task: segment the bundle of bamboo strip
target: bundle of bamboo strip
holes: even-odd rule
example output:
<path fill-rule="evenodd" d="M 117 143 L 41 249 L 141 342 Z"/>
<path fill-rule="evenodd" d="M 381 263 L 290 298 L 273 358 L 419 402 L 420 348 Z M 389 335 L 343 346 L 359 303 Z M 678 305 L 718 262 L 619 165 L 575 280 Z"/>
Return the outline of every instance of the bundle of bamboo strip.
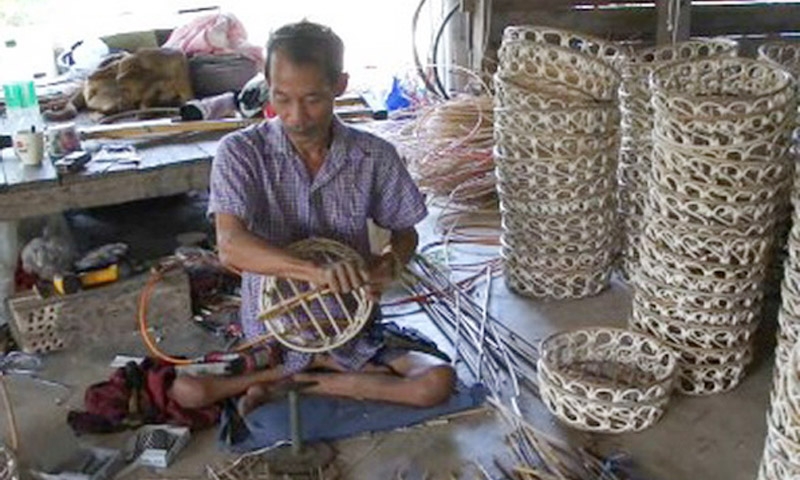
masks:
<path fill-rule="evenodd" d="M 565 480 L 621 480 L 608 459 L 604 459 L 583 446 L 576 446 L 550 436 L 525 421 L 520 405 L 523 389 L 538 397 L 536 374 L 539 348 L 488 313 L 489 295 L 491 288 L 491 269 L 485 271 L 486 282 L 482 301 L 476 300 L 468 291 L 474 284 L 470 281 L 465 284 L 452 282 L 442 269 L 421 256 L 417 256 L 403 278 L 404 287 L 421 301 L 422 308 L 454 347 L 457 362 L 462 362 L 470 373 L 486 385 L 490 394 L 490 404 L 497 409 L 508 422 L 512 429 L 508 439 L 519 464 L 510 469 L 495 459 L 496 467 L 508 478 L 518 478 L 526 480 L 556 479 Z"/>

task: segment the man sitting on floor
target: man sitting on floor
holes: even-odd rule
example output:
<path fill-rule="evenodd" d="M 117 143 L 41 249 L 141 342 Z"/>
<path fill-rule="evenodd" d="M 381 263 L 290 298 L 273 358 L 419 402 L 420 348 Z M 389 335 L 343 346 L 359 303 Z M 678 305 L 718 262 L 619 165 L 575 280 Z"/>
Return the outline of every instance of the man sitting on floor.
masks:
<path fill-rule="evenodd" d="M 414 226 L 428 214 L 423 199 L 394 148 L 387 141 L 345 125 L 333 114 L 334 99 L 345 91 L 349 77 L 343 72 L 343 46 L 339 37 L 327 27 L 305 21 L 282 27 L 272 34 L 267 46 L 266 76 L 269 84 L 271 105 L 279 117 L 225 136 L 220 144 L 212 167 L 209 212 L 214 216 L 221 261 L 242 272 L 242 325 L 249 339 L 267 332 L 258 318 L 261 275 L 269 275 L 305 281 L 338 292 L 346 292 L 365 286 L 375 300 L 389 284 L 398 264 L 405 265 L 417 247 L 418 236 Z M 307 392 L 425 407 L 445 402 L 453 391 L 456 373 L 445 361 L 424 353 L 387 348 L 380 340 L 380 323 L 373 321 L 352 341 L 325 354 L 312 355 L 288 350 L 282 352 L 282 360 L 269 368 L 233 377 L 177 377 L 168 394 L 185 408 L 204 407 L 229 397 L 243 395 L 239 413 L 246 413 L 269 397 L 270 384 L 283 379 L 317 382 Z M 366 272 L 347 262 L 321 266 L 294 257 L 284 249 L 288 244 L 309 237 L 331 238 L 352 247 L 369 261 Z M 367 219 L 391 231 L 391 250 L 378 257 L 370 256 Z M 326 373 L 308 372 L 322 368 Z"/>

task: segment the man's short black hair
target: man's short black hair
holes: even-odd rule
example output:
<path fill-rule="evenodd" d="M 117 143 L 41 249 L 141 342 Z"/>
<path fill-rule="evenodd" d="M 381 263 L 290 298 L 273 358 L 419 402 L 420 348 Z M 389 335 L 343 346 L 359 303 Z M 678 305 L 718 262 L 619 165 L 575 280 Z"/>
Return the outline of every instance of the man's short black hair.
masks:
<path fill-rule="evenodd" d="M 328 27 L 304 20 L 300 22 L 286 25 L 280 28 L 271 34 L 267 44 L 266 70 L 265 75 L 268 80 L 271 57 L 278 50 L 287 55 L 289 60 L 296 64 L 312 64 L 321 68 L 327 78 L 332 84 L 337 82 L 343 70 L 343 41 Z"/>

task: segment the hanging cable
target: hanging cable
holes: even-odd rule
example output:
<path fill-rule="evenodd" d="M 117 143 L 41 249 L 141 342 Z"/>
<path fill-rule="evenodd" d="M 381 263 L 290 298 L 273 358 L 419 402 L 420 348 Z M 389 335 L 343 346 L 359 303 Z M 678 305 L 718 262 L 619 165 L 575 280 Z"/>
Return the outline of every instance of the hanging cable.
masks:
<path fill-rule="evenodd" d="M 439 73 L 439 68 L 437 60 L 439 45 L 442 36 L 447 25 L 459 9 L 459 5 L 458 3 L 451 8 L 451 9 L 444 18 L 437 30 L 432 48 L 432 55 L 431 62 L 433 65 L 434 79 L 441 95 L 448 101 L 450 98 L 442 83 Z"/>
<path fill-rule="evenodd" d="M 421 63 L 416 42 L 419 18 L 422 9 L 427 0 L 420 0 L 420 1 L 412 17 L 412 52 L 414 61 L 418 75 L 422 80 L 425 85 L 426 89 L 435 95 L 439 96 L 435 85 L 430 80 L 426 74 Z"/>

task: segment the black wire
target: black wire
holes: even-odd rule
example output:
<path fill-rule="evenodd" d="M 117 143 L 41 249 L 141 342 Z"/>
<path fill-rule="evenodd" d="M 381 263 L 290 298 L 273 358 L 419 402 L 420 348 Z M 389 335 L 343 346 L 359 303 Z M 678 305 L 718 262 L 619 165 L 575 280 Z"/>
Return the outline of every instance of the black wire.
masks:
<path fill-rule="evenodd" d="M 417 28 L 420 14 L 423 7 L 427 0 L 421 0 L 414 13 L 412 20 L 412 50 L 414 62 L 416 67 L 417 73 L 424 83 L 426 87 L 426 89 L 435 95 L 440 96 L 436 88 L 427 77 L 419 58 L 419 54 L 416 46 Z"/>
<path fill-rule="evenodd" d="M 459 9 L 459 5 L 458 3 L 452 7 L 452 8 L 445 17 L 438 28 L 432 48 L 432 58 L 434 77 L 435 81 L 440 93 L 447 100 L 451 99 L 447 93 L 441 81 L 437 59 L 439 44 L 445 28 L 448 23 Z"/>

